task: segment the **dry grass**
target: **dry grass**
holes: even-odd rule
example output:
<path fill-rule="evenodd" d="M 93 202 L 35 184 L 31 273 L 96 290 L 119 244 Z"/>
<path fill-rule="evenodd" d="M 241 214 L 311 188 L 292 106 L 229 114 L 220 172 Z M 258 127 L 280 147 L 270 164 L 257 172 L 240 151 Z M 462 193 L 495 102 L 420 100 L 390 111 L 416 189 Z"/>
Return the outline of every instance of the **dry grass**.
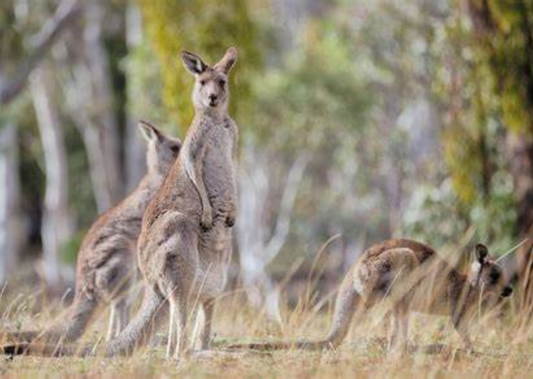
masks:
<path fill-rule="evenodd" d="M 100 357 L 82 358 L 59 358 L 17 357 L 12 360 L 0 356 L 0 375 L 9 377 L 74 376 L 127 376 L 136 377 L 159 376 L 245 378 L 267 377 L 298 378 L 318 377 L 322 378 L 357 377 L 387 378 L 392 377 L 470 377 L 475 376 L 500 377 L 530 377 L 533 370 L 533 334 L 528 330 L 518 331 L 518 323 L 512 307 L 507 312 L 506 319 L 498 321 L 484 321 L 472 330 L 477 352 L 472 354 L 461 350 L 461 342 L 445 318 L 417 315 L 411 319 L 410 343 L 413 347 L 434 344 L 445 347 L 442 351 L 426 352 L 411 352 L 402 357 L 390 357 L 385 349 L 386 331 L 380 312 L 362 315 L 353 322 L 352 331 L 338 350 L 323 352 L 281 351 L 277 352 L 225 352 L 216 348 L 207 356 L 195 356 L 178 365 L 164 360 L 164 346 L 153 346 L 138 352 L 130 358 L 105 359 Z M 218 304 L 214 329 L 216 346 L 234 342 L 306 338 L 318 338 L 327 332 L 331 314 L 331 304 L 319 312 L 304 300 L 293 310 L 283 309 L 285 324 L 280 326 L 266 320 L 263 314 L 246 306 L 239 295 L 229 295 L 221 299 Z M 45 325 L 59 307 L 55 305 L 48 307 L 36 315 L 29 312 L 36 296 L 4 295 L 1 300 L 2 328 L 23 328 L 33 325 Z M 93 341 L 103 334 L 106 328 L 106 314 L 104 312 L 84 338 Z"/>

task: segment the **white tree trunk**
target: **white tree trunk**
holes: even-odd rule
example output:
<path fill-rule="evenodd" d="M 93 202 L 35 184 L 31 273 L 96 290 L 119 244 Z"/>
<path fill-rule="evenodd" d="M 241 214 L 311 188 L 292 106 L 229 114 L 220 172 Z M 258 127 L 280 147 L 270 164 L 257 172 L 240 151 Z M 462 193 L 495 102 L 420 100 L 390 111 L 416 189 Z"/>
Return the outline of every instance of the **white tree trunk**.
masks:
<path fill-rule="evenodd" d="M 19 210 L 20 192 L 20 183 L 18 163 L 18 149 L 16 128 L 13 125 L 9 124 L 0 128 L 0 183 L 4 183 L 0 187 L 0 283 L 4 283 L 15 264 L 17 260 L 21 246 L 22 224 Z"/>
<path fill-rule="evenodd" d="M 93 98 L 91 99 L 94 113 L 97 117 L 95 121 L 100 130 L 100 141 L 106 162 L 101 169 L 105 170 L 111 206 L 120 200 L 123 193 L 120 160 L 120 149 L 118 123 L 114 111 L 114 96 L 112 86 L 112 79 L 108 59 L 102 42 L 102 31 L 105 21 L 105 3 L 101 0 L 93 0 L 86 3 L 86 15 L 84 37 L 86 52 L 87 67 L 91 75 L 91 80 L 93 87 Z"/>
<path fill-rule="evenodd" d="M 63 0 L 59 5 L 54 15 L 47 20 L 42 26 L 41 30 L 36 34 L 26 43 L 33 48 L 31 53 L 17 65 L 17 70 L 8 74 L 4 71 L 5 67 L 0 64 L 0 104 L 4 105 L 9 103 L 17 97 L 25 86 L 27 80 L 32 71 L 37 67 L 63 33 L 74 25 L 78 19 L 82 11 L 82 0 Z M 18 12 L 15 12 L 16 17 Z"/>
<path fill-rule="evenodd" d="M 65 77 L 62 82 L 66 96 L 67 105 L 73 121 L 83 138 L 89 162 L 89 167 L 94 196 L 98 211 L 102 213 L 121 199 L 124 190 L 120 158 L 120 146 L 118 124 L 114 111 L 114 96 L 111 84 L 112 80 L 107 55 L 104 48 L 102 38 L 102 31 L 105 21 L 105 5 L 99 0 L 85 2 L 84 24 L 81 34 L 72 40 L 68 47 L 71 53 L 69 59 L 73 56 L 78 60 L 74 66 L 72 72 L 65 72 Z"/>
<path fill-rule="evenodd" d="M 44 67 L 35 70 L 30 77 L 30 88 L 44 153 L 46 180 L 46 190 L 45 195 L 42 228 L 43 256 L 43 274 L 48 283 L 53 286 L 59 283 L 60 277 L 58 254 L 61 247 L 72 235 L 72 221 L 68 207 L 68 180 L 67 157 L 65 149 L 63 132 L 57 112 L 50 98 L 52 93 L 50 79 Z"/>
<path fill-rule="evenodd" d="M 267 199 L 270 191 L 269 184 L 268 162 L 272 162 L 272 160 L 257 156 L 252 147 L 248 146 L 243 155 L 239 187 L 240 197 L 239 215 L 237 220 L 237 235 L 243 283 L 246 289 L 248 298 L 252 305 L 259 308 L 264 307 L 269 318 L 281 322 L 279 303 L 279 294 L 267 271 L 267 267 L 280 252 L 287 238 L 289 231 L 291 215 L 299 184 L 308 161 L 308 157 L 303 155 L 296 159 L 288 173 L 274 229 L 270 234 L 267 218 Z"/>
<path fill-rule="evenodd" d="M 138 183 L 146 171 L 145 155 L 146 147 L 138 131 L 137 124 L 139 116 L 146 117 L 142 115 L 135 115 L 128 112 L 127 119 L 126 142 L 125 150 L 126 162 L 127 187 L 128 191 L 134 188 Z M 142 42 L 143 37 L 142 22 L 140 11 L 134 2 L 129 2 L 126 11 L 126 38 L 128 50 L 132 51 L 138 47 Z M 130 103 L 135 99 L 127 98 Z"/>

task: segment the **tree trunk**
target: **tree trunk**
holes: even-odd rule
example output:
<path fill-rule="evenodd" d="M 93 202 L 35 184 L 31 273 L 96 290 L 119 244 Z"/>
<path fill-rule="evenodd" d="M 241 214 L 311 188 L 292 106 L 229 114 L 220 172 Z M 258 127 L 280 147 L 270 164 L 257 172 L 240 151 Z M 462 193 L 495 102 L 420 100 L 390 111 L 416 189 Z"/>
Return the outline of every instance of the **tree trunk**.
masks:
<path fill-rule="evenodd" d="M 111 204 L 117 203 L 121 198 L 123 194 L 120 159 L 120 148 L 118 123 L 113 109 L 114 103 L 114 96 L 112 86 L 112 79 L 108 59 L 104 47 L 102 37 L 102 31 L 105 20 L 105 10 L 103 0 L 94 0 L 86 3 L 87 9 L 84 36 L 86 51 L 86 58 L 93 88 L 92 106 L 96 116 L 95 122 L 100 129 L 100 140 L 105 159 L 105 165 L 101 168 L 106 172 L 107 186 L 109 193 Z"/>
<path fill-rule="evenodd" d="M 0 187 L 0 284 L 5 282 L 9 274 L 15 265 L 19 255 L 19 251 L 21 247 L 21 233 L 22 225 L 19 211 L 20 193 L 20 183 L 18 161 L 18 149 L 16 128 L 12 125 L 8 124 L 0 129 L 0 182 L 5 184 Z"/>
<path fill-rule="evenodd" d="M 292 211 L 299 185 L 308 162 L 308 156 L 302 155 L 296 159 L 288 173 L 275 223 L 274 229 L 269 236 L 268 214 L 267 216 L 268 207 L 267 200 L 272 189 L 269 185 L 268 163 L 274 160 L 258 157 L 254 147 L 249 146 L 243 155 L 242 171 L 239 184 L 240 198 L 239 215 L 237 219 L 237 237 L 243 283 L 250 303 L 257 308 L 264 307 L 269 318 L 276 321 L 281 322 L 281 316 L 279 306 L 279 294 L 266 268 L 280 252 L 288 236 Z"/>
<path fill-rule="evenodd" d="M 533 313 L 533 221 L 533 138 L 529 138 L 523 134 L 519 135 L 509 132 L 506 143 L 506 148 L 510 164 L 509 169 L 514 181 L 516 201 L 517 201 L 517 231 L 520 240 L 529 239 L 517 252 L 519 275 L 522 288 L 521 301 L 523 309 L 526 309 L 529 316 Z"/>
<path fill-rule="evenodd" d="M 529 117 L 523 121 L 525 127 L 519 132 L 508 130 L 506 145 L 510 172 L 513 178 L 517 205 L 517 220 L 516 229 L 521 240 L 529 239 L 518 251 L 517 256 L 519 275 L 522 290 L 521 297 L 522 314 L 526 320 L 533 315 L 533 254 L 532 250 L 533 214 L 533 117 L 530 110 L 533 103 L 533 24 L 531 20 L 531 8 L 528 2 L 517 2 L 513 5 L 517 17 L 512 20 L 507 31 L 503 31 L 499 26 L 489 0 L 478 2 L 471 0 L 464 0 L 477 36 L 482 44 L 486 44 L 486 60 L 490 62 L 492 71 L 500 84 L 498 89 L 503 90 L 505 84 L 520 84 L 519 94 L 522 108 Z M 520 60 L 507 59 L 504 64 L 498 56 L 510 53 L 504 48 L 517 39 L 523 43 Z"/>
<path fill-rule="evenodd" d="M 145 144 L 142 140 L 136 126 L 139 115 L 134 115 L 129 112 L 127 115 L 126 144 L 125 149 L 126 163 L 125 161 L 127 180 L 127 189 L 130 190 L 134 188 L 146 172 L 146 164 L 145 153 L 146 149 Z M 140 11 L 136 5 L 130 2 L 127 7 L 126 12 L 126 40 L 129 51 L 134 51 L 142 42 L 143 35 Z M 130 105 L 135 99 L 128 98 Z"/>
<path fill-rule="evenodd" d="M 76 0 L 64 0 L 57 8 L 55 14 L 46 21 L 39 32 L 33 37 L 29 45 L 33 47 L 31 52 L 25 59 L 18 63 L 17 70 L 8 74 L 4 71 L 5 67 L 0 67 L 0 104 L 5 105 L 14 100 L 20 93 L 23 89 L 30 74 L 40 63 L 52 47 L 65 31 L 69 30 L 78 20 L 82 10 L 82 1 Z"/>
<path fill-rule="evenodd" d="M 89 119 L 85 110 L 80 110 L 75 125 L 82 135 L 83 140 L 87 154 L 89 166 L 89 170 L 95 202 L 97 207 L 98 213 L 103 213 L 118 201 L 116 196 L 111 188 L 109 180 L 109 175 L 106 169 L 108 164 L 102 143 L 100 131 Z"/>
<path fill-rule="evenodd" d="M 73 38 L 68 46 L 74 56 L 79 60 L 65 80 L 64 87 L 67 101 L 73 121 L 83 138 L 87 153 L 94 197 L 99 213 L 103 212 L 116 203 L 122 198 L 124 188 L 121 173 L 119 130 L 114 108 L 114 98 L 111 74 L 108 60 L 103 43 L 102 29 L 105 22 L 105 7 L 100 0 L 85 3 L 84 23 L 80 35 Z"/>
<path fill-rule="evenodd" d="M 507 137 L 506 146 L 510 164 L 509 165 L 510 172 L 514 180 L 515 192 L 518 208 L 517 228 L 518 234 L 522 237 L 526 237 L 528 232 L 533 226 L 533 138 L 523 134 L 509 133 Z"/>
<path fill-rule="evenodd" d="M 51 101 L 51 83 L 45 68 L 37 68 L 30 77 L 30 89 L 43 147 L 46 178 L 46 187 L 42 227 L 43 257 L 43 276 L 50 286 L 55 286 L 59 285 L 60 275 L 58 255 L 61 246 L 72 236 L 72 222 L 68 207 L 68 180 L 67 157 L 64 142 L 63 132 L 57 112 Z"/>

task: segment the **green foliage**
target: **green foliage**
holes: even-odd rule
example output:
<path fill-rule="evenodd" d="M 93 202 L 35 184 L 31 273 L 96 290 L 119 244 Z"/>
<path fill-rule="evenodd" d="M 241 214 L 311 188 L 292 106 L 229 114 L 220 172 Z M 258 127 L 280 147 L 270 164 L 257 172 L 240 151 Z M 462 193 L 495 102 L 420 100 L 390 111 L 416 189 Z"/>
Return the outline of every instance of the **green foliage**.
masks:
<path fill-rule="evenodd" d="M 283 53 L 272 51 L 281 59 L 267 70 L 254 77 L 252 89 L 254 106 L 253 128 L 242 128 L 244 144 L 276 158 L 269 165 L 269 184 L 271 188 L 283 188 L 288 168 L 300 154 L 307 153 L 311 159 L 299 188 L 298 202 L 294 210 L 292 230 L 295 239 L 287 244 L 286 250 L 291 252 L 291 259 L 301 251 L 313 252 L 306 243 L 320 243 L 329 237 L 333 230 L 367 230 L 379 224 L 384 214 L 377 214 L 365 220 L 354 216 L 358 203 L 354 202 L 355 195 L 347 192 L 356 191 L 367 194 L 370 189 L 371 167 L 358 169 L 358 143 L 365 138 L 371 111 L 376 100 L 369 89 L 369 77 L 365 77 L 363 66 L 368 63 L 365 57 L 358 55 L 351 47 L 350 40 L 339 25 L 321 20 L 309 20 L 302 28 L 296 44 L 289 50 Z"/>
<path fill-rule="evenodd" d="M 276 67 L 256 77 L 253 83 L 253 92 L 255 104 L 254 123 L 258 138 L 267 138 L 277 140 L 279 145 L 292 148 L 305 147 L 310 150 L 334 145 L 364 126 L 367 120 L 367 112 L 373 102 L 372 96 L 367 95 L 365 80 L 354 67 L 354 56 L 342 34 L 334 28 L 324 23 L 311 21 L 304 31 L 304 42 L 287 56 L 280 67 Z"/>
<path fill-rule="evenodd" d="M 403 216 L 403 225 L 402 234 L 417 239 L 428 242 L 433 246 L 443 246 L 462 237 L 469 227 L 474 227 L 472 241 L 480 241 L 490 244 L 491 250 L 496 254 L 503 253 L 516 243 L 511 232 L 513 230 L 516 218 L 516 211 L 512 199 L 509 193 L 512 188 L 512 179 L 506 173 L 500 172 L 495 176 L 491 198 L 488 203 L 477 201 L 468 208 L 464 208 L 461 204 L 450 180 L 446 180 L 439 186 L 419 186 L 414 192 Z"/>
<path fill-rule="evenodd" d="M 75 234 L 66 242 L 60 247 L 59 258 L 61 263 L 70 265 L 75 266 L 77 259 L 78 253 L 82 243 L 84 237 L 87 230 L 80 230 Z"/>
<path fill-rule="evenodd" d="M 163 87 L 160 75 L 161 66 L 157 60 L 154 60 L 154 53 L 149 43 L 144 43 L 134 49 L 129 51 L 128 55 L 124 62 L 124 69 L 128 78 L 127 85 L 128 111 L 134 119 L 147 119 L 152 121 L 158 125 L 163 125 L 169 121 L 162 97 L 163 91 Z"/>
<path fill-rule="evenodd" d="M 533 69 L 531 60 L 533 52 L 533 21 L 530 16 L 533 12 L 533 0 L 493 0 L 488 2 L 485 16 L 484 29 L 482 33 L 478 30 L 480 47 L 478 51 L 481 58 L 490 65 L 491 73 L 495 81 L 494 93 L 499 99 L 504 122 L 512 131 L 527 133 L 533 136 Z M 485 12 L 483 3 L 473 1 L 473 7 L 479 12 Z"/>
<path fill-rule="evenodd" d="M 190 96 L 192 89 L 193 79 L 180 62 L 179 56 L 180 50 L 189 50 L 198 54 L 209 63 L 213 64 L 222 57 L 226 49 L 231 46 L 236 46 L 239 51 L 239 61 L 237 69 L 231 76 L 233 97 L 230 106 L 230 112 L 238 119 L 246 113 L 249 102 L 251 74 L 260 67 L 260 54 L 255 44 L 256 30 L 248 12 L 247 2 L 243 0 L 233 0 L 221 1 L 199 0 L 184 2 L 176 0 L 139 0 L 148 35 L 161 66 L 161 73 L 163 85 L 163 103 L 167 112 L 167 118 L 180 124 L 180 131 L 184 134 L 192 120 L 193 110 Z"/>
<path fill-rule="evenodd" d="M 402 234 L 414 239 L 419 239 L 427 242 L 434 246 L 440 246 L 455 240 L 465 232 L 468 226 L 468 222 L 464 218 L 457 218 L 458 212 L 457 206 L 458 202 L 457 196 L 453 188 L 450 180 L 446 180 L 439 186 L 419 186 L 414 192 L 403 216 L 403 226 Z"/>
<path fill-rule="evenodd" d="M 525 119 L 515 96 L 507 96 L 505 88 L 511 82 L 499 76 L 508 69 L 501 67 L 495 71 L 495 61 L 490 57 L 496 42 L 491 36 L 491 43 L 481 43 L 472 32 L 469 16 L 459 9 L 455 9 L 440 29 L 439 37 L 433 41 L 432 49 L 439 54 L 434 73 L 435 79 L 433 88 L 443 110 L 444 129 L 442 133 L 443 154 L 457 204 L 456 211 L 464 221 L 463 227 L 473 226 L 479 238 L 488 242 L 493 241 L 504 245 L 510 243 L 515 230 L 516 215 L 512 182 L 507 171 L 507 163 L 504 152 L 505 127 L 510 127 L 505 109 L 517 108 L 510 112 L 524 123 Z"/>
<path fill-rule="evenodd" d="M 23 50 L 23 44 L 21 32 L 17 26 L 15 14 L 14 1 L 12 0 L 5 0 L 0 3 L 0 57 L 4 57 L 19 58 Z M 7 65 L 12 60 L 2 59 L 2 65 Z"/>
<path fill-rule="evenodd" d="M 93 187 L 90 175 L 86 174 L 90 171 L 88 159 L 82 139 L 75 127 L 67 122 L 63 121 L 65 139 L 68 161 L 69 199 L 70 210 L 77 224 L 83 227 L 90 226 L 98 216 L 93 192 Z"/>

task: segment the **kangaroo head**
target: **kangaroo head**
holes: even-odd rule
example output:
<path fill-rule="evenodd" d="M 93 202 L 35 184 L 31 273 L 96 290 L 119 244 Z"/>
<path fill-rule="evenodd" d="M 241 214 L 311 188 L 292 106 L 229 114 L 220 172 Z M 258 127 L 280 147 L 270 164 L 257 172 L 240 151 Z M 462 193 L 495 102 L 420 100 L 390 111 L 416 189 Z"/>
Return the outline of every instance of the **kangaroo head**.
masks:
<path fill-rule="evenodd" d="M 147 164 L 149 173 L 158 173 L 164 175 L 166 175 L 179 154 L 182 144 L 180 140 L 169 136 L 147 121 L 140 121 L 138 125 L 147 143 Z"/>
<path fill-rule="evenodd" d="M 194 54 L 186 51 L 181 52 L 181 59 L 186 69 L 195 76 L 195 84 L 192 97 L 194 106 L 197 111 L 215 111 L 219 110 L 226 111 L 229 98 L 228 75 L 237 60 L 237 49 L 231 46 L 226 52 L 223 58 L 213 66 L 207 65 L 201 58 Z"/>
<path fill-rule="evenodd" d="M 492 303 L 497 303 L 501 300 L 511 295 L 513 291 L 512 287 L 508 285 L 508 282 L 501 267 L 489 254 L 487 247 L 482 244 L 477 244 L 475 247 L 475 259 L 470 266 L 468 274 L 468 281 L 485 296 Z"/>

